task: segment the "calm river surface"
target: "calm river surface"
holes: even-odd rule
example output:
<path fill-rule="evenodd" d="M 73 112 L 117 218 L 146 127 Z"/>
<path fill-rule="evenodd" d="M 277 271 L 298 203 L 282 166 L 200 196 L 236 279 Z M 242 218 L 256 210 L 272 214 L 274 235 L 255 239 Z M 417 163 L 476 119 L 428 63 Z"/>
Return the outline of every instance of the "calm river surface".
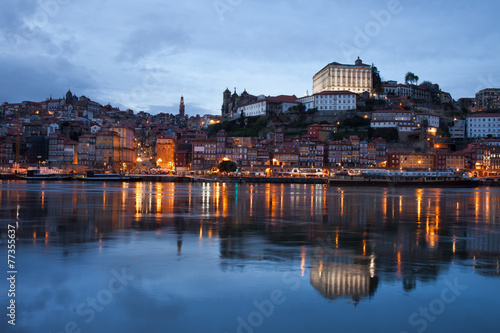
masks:
<path fill-rule="evenodd" d="M 3 277 L 0 283 L 1 332 L 228 332 L 248 333 L 271 332 L 499 332 L 500 286 L 500 188 L 438 189 L 364 187 L 328 187 L 323 185 L 118 183 L 0 181 L 0 237 Z M 6 307 L 10 305 L 7 259 L 8 225 L 18 223 L 15 259 L 17 272 L 15 284 L 16 326 L 9 325 Z"/>

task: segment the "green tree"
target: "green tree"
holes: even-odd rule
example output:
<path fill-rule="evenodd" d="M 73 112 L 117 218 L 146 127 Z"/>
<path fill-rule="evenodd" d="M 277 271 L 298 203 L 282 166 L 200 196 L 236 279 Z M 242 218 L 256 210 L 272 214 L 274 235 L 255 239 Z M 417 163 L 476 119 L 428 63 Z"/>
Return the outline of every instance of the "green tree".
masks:
<path fill-rule="evenodd" d="M 405 75 L 405 83 L 408 84 L 417 84 L 419 79 L 419 77 L 413 73 L 411 72 L 407 72 Z"/>
<path fill-rule="evenodd" d="M 372 138 L 380 137 L 385 139 L 389 141 L 397 141 L 399 137 L 398 138 L 398 133 L 397 128 L 369 128 L 368 132 L 368 136 Z"/>
<path fill-rule="evenodd" d="M 238 168 L 236 163 L 232 161 L 221 161 L 223 162 L 219 163 L 218 168 L 220 172 L 235 172 L 237 169 Z"/>
<path fill-rule="evenodd" d="M 267 126 L 267 118 L 264 116 L 262 116 L 258 118 L 254 125 L 255 126 L 260 130 L 261 129 Z"/>
<path fill-rule="evenodd" d="M 245 126 L 245 121 L 246 117 L 244 112 L 242 111 L 244 110 L 241 110 L 240 117 L 238 121 L 240 128 L 246 127 Z"/>
<path fill-rule="evenodd" d="M 372 79 L 374 92 L 377 94 L 381 94 L 383 91 L 382 83 L 380 75 L 380 73 L 376 67 L 372 63 Z"/>
<path fill-rule="evenodd" d="M 297 116 L 297 121 L 298 123 L 302 123 L 305 122 L 307 116 L 306 107 L 303 103 L 299 103 L 299 104 L 289 108 L 289 112 Z"/>
<path fill-rule="evenodd" d="M 342 123 L 343 126 L 346 127 L 350 127 L 355 128 L 364 126 L 368 126 L 370 124 L 370 120 L 368 119 L 366 119 L 358 115 L 355 115 L 355 116 L 348 118 L 344 119 Z"/>
<path fill-rule="evenodd" d="M 318 110 L 315 106 L 315 108 L 312 108 L 308 110 L 307 109 L 307 113 L 306 111 L 307 115 L 313 115 L 318 112 Z"/>

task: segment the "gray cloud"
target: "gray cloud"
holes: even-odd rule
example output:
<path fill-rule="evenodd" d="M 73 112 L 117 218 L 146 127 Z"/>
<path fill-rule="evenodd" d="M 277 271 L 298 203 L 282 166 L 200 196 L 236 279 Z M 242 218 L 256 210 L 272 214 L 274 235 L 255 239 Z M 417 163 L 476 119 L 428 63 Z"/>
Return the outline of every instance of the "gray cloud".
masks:
<path fill-rule="evenodd" d="M 391 15 L 390 19 L 365 45 L 346 57 L 340 46 L 344 43 L 353 45 L 358 31 L 377 21 L 373 14 L 387 10 L 389 2 L 358 1 L 354 3 L 346 0 L 326 1 L 281 0 L 277 1 L 249 0 L 228 2 L 223 12 L 217 11 L 213 1 L 192 1 L 188 2 L 149 0 L 139 2 L 53 0 L 62 2 L 58 8 L 47 11 L 36 0 L 25 1 L 5 0 L 6 11 L 0 11 L 0 42 L 5 46 L 0 51 L 1 98 L 9 101 L 34 100 L 53 94 L 63 95 L 69 86 L 75 93 L 129 108 L 151 111 L 177 109 L 180 94 L 189 97 L 188 114 L 219 113 L 222 91 L 227 87 L 245 88 L 252 94 L 274 94 L 281 93 L 301 95 L 311 88 L 313 74 L 328 62 L 352 62 L 358 55 L 367 63 L 375 63 L 384 78 L 402 80 L 406 71 L 413 71 L 423 79 L 438 83 L 455 98 L 473 95 L 481 77 L 491 78 L 490 83 L 500 79 L 500 70 L 496 64 L 500 38 L 495 15 L 500 5 L 493 1 L 459 4 L 450 0 L 427 2 L 400 0 L 401 13 Z M 127 98 L 142 82 L 152 68 L 158 76 L 158 83 L 147 87 L 146 93 Z M 27 22 L 38 22 L 34 29 L 26 30 Z M 51 19 L 45 23 L 39 13 L 43 13 Z M 468 75 L 457 75 L 457 71 Z"/>
<path fill-rule="evenodd" d="M 162 53 L 163 56 L 177 54 L 188 51 L 186 49 L 189 43 L 190 37 L 180 28 L 175 28 L 168 29 L 161 25 L 144 28 L 141 28 L 130 33 L 121 44 L 120 52 L 116 58 L 119 61 L 137 62 L 154 53 Z"/>
<path fill-rule="evenodd" d="M 69 88 L 75 91 L 83 91 L 92 88 L 97 84 L 90 76 L 86 69 L 76 66 L 64 58 L 49 58 L 38 56 L 40 57 L 25 57 L 22 59 L 13 59 L 13 57 L 0 57 L 0 68 L 2 68 L 0 97 L 2 101 L 15 102 L 27 100 L 37 101 L 44 100 L 52 93 L 54 97 L 62 97 Z"/>

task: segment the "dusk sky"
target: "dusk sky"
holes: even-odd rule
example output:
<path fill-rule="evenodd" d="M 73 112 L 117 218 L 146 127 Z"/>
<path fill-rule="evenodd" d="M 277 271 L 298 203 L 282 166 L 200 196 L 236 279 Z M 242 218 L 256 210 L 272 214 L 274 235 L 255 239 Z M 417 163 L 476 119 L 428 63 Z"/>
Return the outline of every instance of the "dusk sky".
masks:
<path fill-rule="evenodd" d="M 299 97 L 312 92 L 312 76 L 330 62 L 353 63 L 358 56 L 367 64 L 375 64 L 380 71 L 383 80 L 404 81 L 405 72 L 414 72 L 421 79 L 437 83 L 455 99 L 474 96 L 476 91 L 489 87 L 500 87 L 500 30 L 497 17 L 500 10 L 499 1 L 468 1 L 436 0 L 432 1 L 400 0 L 369 1 L 325 0 L 198 0 L 186 1 L 154 0 L 132 1 L 99 0 L 3 0 L 0 6 L 0 102 L 43 101 L 51 95 L 55 98 L 63 97 L 69 88 L 77 96 L 84 95 L 98 102 L 136 111 L 177 113 L 180 97 L 184 95 L 187 115 L 220 114 L 223 92 L 227 87 L 240 93 L 245 89 L 253 95 L 293 94 Z"/>

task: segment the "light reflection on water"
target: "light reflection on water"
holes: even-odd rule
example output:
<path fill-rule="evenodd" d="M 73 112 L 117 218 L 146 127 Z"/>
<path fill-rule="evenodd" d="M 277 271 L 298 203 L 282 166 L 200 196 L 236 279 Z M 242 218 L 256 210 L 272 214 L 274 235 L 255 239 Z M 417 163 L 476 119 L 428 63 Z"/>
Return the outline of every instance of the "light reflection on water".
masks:
<path fill-rule="evenodd" d="M 29 332 L 63 331 L 66 322 L 74 322 L 85 332 L 117 331 L 124 332 L 225 332 L 246 331 L 239 317 L 255 332 L 324 330 L 331 327 L 333 318 L 340 331 L 366 331 L 378 327 L 378 331 L 416 332 L 424 324 L 412 325 L 408 318 L 416 311 L 438 297 L 446 281 L 458 278 L 469 287 L 455 303 L 448 305 L 454 311 L 443 311 L 438 321 L 429 322 L 426 331 L 490 328 L 495 326 L 491 316 L 500 303 L 494 296 L 498 289 L 500 246 L 500 190 L 494 188 L 448 189 L 328 187 L 324 185 L 244 184 L 100 183 L 34 183 L 3 181 L 0 185 L 0 218 L 3 226 L 18 220 L 19 260 L 25 272 L 19 276 L 19 298 L 32 305 L 19 308 L 19 325 Z M 80 304 L 97 293 L 120 269 L 125 269 L 136 278 L 88 323 L 76 310 Z M 256 308 L 254 301 L 273 299 L 270 292 L 281 289 L 286 302 L 277 302 L 272 315 L 262 315 L 262 323 L 254 327 L 247 322 Z M 456 313 L 473 311 L 476 317 L 473 324 L 454 317 Z M 43 300 L 49 290 L 57 295 Z M 6 227 L 2 227 L 2 242 L 5 243 Z M 379 320 L 388 313 L 393 321 Z M 109 326 L 108 319 L 116 319 L 115 326 Z"/>

